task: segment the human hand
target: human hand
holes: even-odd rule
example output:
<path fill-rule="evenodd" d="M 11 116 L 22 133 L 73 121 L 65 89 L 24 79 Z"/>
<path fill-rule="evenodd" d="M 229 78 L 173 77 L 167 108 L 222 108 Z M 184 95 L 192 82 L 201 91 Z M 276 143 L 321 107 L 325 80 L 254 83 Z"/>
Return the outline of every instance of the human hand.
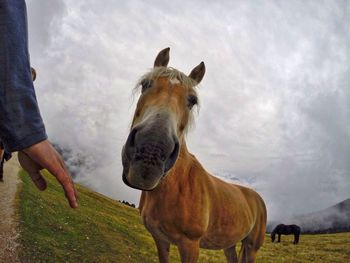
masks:
<path fill-rule="evenodd" d="M 55 176 L 58 181 L 62 186 L 65 192 L 66 198 L 68 199 L 69 203 L 72 208 L 77 208 L 77 195 L 74 186 L 73 182 L 67 169 L 62 158 L 59 154 L 48 141 L 49 140 L 44 140 L 28 148 L 18 152 L 18 158 L 21 165 L 28 173 L 33 181 L 37 188 L 42 191 L 46 189 L 47 185 L 45 180 L 43 176 L 41 175 L 40 170 L 47 169 L 51 174 Z"/>

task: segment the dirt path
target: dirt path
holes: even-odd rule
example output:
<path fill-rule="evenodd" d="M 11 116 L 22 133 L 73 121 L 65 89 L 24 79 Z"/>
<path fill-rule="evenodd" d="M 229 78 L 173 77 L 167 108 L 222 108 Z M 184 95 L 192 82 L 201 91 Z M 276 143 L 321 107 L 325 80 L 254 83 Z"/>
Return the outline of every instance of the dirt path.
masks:
<path fill-rule="evenodd" d="M 18 257 L 16 252 L 17 244 L 16 240 L 18 236 L 17 229 L 17 225 L 18 223 L 15 217 L 14 203 L 17 189 L 17 185 L 19 184 L 18 173 L 19 169 L 20 169 L 17 158 L 17 155 L 14 155 L 11 160 L 5 163 L 4 176 L 4 183 L 0 182 L 0 262 L 19 262 Z"/>

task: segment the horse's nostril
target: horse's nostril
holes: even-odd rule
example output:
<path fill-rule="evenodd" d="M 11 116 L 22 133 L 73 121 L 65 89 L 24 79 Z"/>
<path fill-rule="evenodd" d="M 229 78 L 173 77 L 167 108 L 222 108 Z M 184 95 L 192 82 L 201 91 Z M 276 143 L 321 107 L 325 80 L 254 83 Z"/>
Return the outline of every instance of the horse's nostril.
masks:
<path fill-rule="evenodd" d="M 135 153 L 135 139 L 137 131 L 137 129 L 133 128 L 131 131 L 123 148 L 122 153 L 122 158 L 123 164 L 124 166 L 128 166 L 128 162 L 132 159 Z"/>
<path fill-rule="evenodd" d="M 177 159 L 179 151 L 179 143 L 176 139 L 175 143 L 174 148 L 171 154 L 165 164 L 165 172 L 166 172 L 172 168 L 172 167 L 175 163 Z"/>
<path fill-rule="evenodd" d="M 137 131 L 137 129 L 135 128 L 133 128 L 130 133 L 127 140 L 127 145 L 131 147 L 134 147 L 135 145 L 135 139 Z"/>
<path fill-rule="evenodd" d="M 170 156 L 170 158 L 175 158 L 176 160 L 179 150 L 179 142 L 177 141 L 176 140 L 175 145 L 173 151 Z"/>

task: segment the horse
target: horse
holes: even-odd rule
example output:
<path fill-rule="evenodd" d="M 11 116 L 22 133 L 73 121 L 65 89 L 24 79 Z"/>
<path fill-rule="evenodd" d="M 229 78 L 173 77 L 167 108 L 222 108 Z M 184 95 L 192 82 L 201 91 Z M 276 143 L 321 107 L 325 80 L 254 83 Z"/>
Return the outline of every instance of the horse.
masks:
<path fill-rule="evenodd" d="M 200 248 L 211 249 L 223 249 L 228 262 L 232 263 L 241 262 L 255 262 L 258 249 L 262 246 L 265 235 L 267 211 L 263 200 L 254 190 L 238 185 L 225 182 L 220 179 L 209 174 L 193 154 L 188 151 L 186 144 L 185 136 L 193 119 L 193 108 L 198 102 L 196 87 L 201 81 L 205 73 L 205 66 L 204 61 L 195 67 L 188 76 L 174 68 L 168 67 L 170 47 L 159 52 L 154 62 L 154 67 L 139 80 L 136 88 L 141 90 L 132 122 L 130 131 L 122 151 L 123 180 L 126 185 L 136 189 L 142 190 L 139 207 L 143 223 L 154 239 L 160 263 L 167 263 L 169 259 L 169 249 L 171 244 L 176 245 L 178 249 L 182 263 L 194 263 L 198 260 Z M 236 243 L 241 241 L 242 245 L 238 257 L 235 250 Z"/>
<path fill-rule="evenodd" d="M 294 240 L 293 244 L 298 244 L 301 231 L 301 228 L 298 226 L 294 224 L 290 225 L 278 224 L 271 233 L 271 239 L 273 243 L 275 240 L 275 236 L 277 233 L 278 237 L 278 242 L 282 241 L 281 240 L 281 236 L 282 234 L 287 235 L 294 234 Z"/>

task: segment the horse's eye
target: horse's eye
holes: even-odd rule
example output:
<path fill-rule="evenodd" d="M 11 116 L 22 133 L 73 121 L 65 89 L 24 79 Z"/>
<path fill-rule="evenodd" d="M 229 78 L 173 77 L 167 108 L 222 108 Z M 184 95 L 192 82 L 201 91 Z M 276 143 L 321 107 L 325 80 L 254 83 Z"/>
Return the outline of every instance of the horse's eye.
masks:
<path fill-rule="evenodd" d="M 141 86 L 142 84 L 142 89 L 141 91 L 142 93 L 147 89 L 151 87 L 153 83 L 153 81 L 148 79 L 144 79 L 143 81 L 142 79 Z"/>
<path fill-rule="evenodd" d="M 190 108 L 188 109 L 192 109 L 192 107 L 198 103 L 198 98 L 194 95 L 189 95 L 188 97 L 187 106 Z"/>

